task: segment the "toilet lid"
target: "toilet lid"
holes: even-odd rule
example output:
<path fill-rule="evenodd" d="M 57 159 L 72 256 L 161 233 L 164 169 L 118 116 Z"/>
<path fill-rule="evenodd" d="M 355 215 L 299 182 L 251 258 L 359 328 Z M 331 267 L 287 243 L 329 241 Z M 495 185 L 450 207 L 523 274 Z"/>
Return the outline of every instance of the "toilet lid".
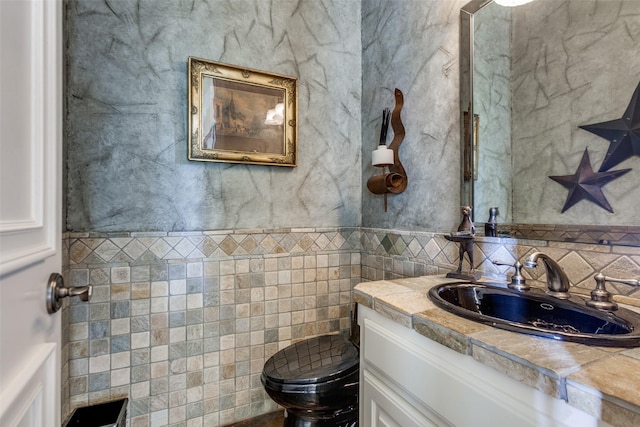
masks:
<path fill-rule="evenodd" d="M 298 384 L 320 382 L 344 375 L 358 368 L 359 356 L 357 348 L 348 340 L 340 335 L 325 335 L 304 340 L 277 352 L 265 363 L 263 374 L 271 380 L 279 382 L 289 382 Z"/>

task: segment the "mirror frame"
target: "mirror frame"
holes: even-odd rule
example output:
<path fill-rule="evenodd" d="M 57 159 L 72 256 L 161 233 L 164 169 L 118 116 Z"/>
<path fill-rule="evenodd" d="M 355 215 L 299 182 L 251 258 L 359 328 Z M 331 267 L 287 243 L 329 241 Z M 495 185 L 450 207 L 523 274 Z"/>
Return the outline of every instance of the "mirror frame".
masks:
<path fill-rule="evenodd" d="M 461 206 L 474 206 L 474 176 L 476 164 L 475 135 L 477 131 L 475 120 L 469 119 L 474 116 L 473 105 L 474 33 L 474 15 L 483 8 L 493 2 L 493 0 L 471 0 L 460 9 L 459 53 L 460 75 L 460 143 L 461 159 L 460 179 L 461 185 L 460 196 Z M 607 245 L 619 245 L 640 247 L 640 226 L 618 226 L 573 224 L 569 225 L 549 224 L 499 224 L 498 229 L 499 237 Z M 475 213 L 472 209 L 472 219 L 476 221 Z"/>

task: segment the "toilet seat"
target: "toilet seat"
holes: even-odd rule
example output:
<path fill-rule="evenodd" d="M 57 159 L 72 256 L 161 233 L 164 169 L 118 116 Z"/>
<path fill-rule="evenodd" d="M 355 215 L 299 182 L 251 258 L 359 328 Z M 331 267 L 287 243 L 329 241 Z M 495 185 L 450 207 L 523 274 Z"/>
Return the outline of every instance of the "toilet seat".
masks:
<path fill-rule="evenodd" d="M 301 341 L 277 352 L 265 362 L 261 377 L 261 381 L 269 397 L 286 409 L 285 427 L 358 427 L 359 349 L 343 335 L 325 335 Z"/>
<path fill-rule="evenodd" d="M 303 388 L 307 385 L 314 386 L 324 383 L 333 383 L 358 371 L 359 363 L 359 355 L 358 350 L 353 343 L 341 335 L 324 335 L 301 341 L 284 349 L 279 351 L 266 361 L 262 375 L 262 379 L 265 386 L 274 389 L 291 389 L 292 387 Z"/>

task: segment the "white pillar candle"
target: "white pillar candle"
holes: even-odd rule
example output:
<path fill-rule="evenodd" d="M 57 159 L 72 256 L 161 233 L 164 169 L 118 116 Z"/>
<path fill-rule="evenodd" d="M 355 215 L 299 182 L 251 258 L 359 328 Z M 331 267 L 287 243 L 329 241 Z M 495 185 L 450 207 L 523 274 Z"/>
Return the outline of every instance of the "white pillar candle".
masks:
<path fill-rule="evenodd" d="M 388 149 L 386 145 L 379 145 L 377 149 L 372 152 L 372 166 L 383 166 L 390 165 L 394 164 L 394 150 Z"/>

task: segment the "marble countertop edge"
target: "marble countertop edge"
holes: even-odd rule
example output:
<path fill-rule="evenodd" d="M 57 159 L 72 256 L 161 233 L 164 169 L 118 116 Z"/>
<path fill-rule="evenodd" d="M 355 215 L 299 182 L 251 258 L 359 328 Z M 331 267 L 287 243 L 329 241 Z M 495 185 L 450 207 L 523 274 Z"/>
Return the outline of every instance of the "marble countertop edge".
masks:
<path fill-rule="evenodd" d="M 543 375 L 552 379 L 560 381 L 565 375 L 555 371 L 553 369 L 539 365 L 525 358 L 505 350 L 493 345 L 488 344 L 482 341 L 475 339 L 471 335 L 470 339 L 470 343 L 472 347 L 472 353 L 475 346 L 510 360 L 526 368 L 532 369 L 537 371 Z"/>

